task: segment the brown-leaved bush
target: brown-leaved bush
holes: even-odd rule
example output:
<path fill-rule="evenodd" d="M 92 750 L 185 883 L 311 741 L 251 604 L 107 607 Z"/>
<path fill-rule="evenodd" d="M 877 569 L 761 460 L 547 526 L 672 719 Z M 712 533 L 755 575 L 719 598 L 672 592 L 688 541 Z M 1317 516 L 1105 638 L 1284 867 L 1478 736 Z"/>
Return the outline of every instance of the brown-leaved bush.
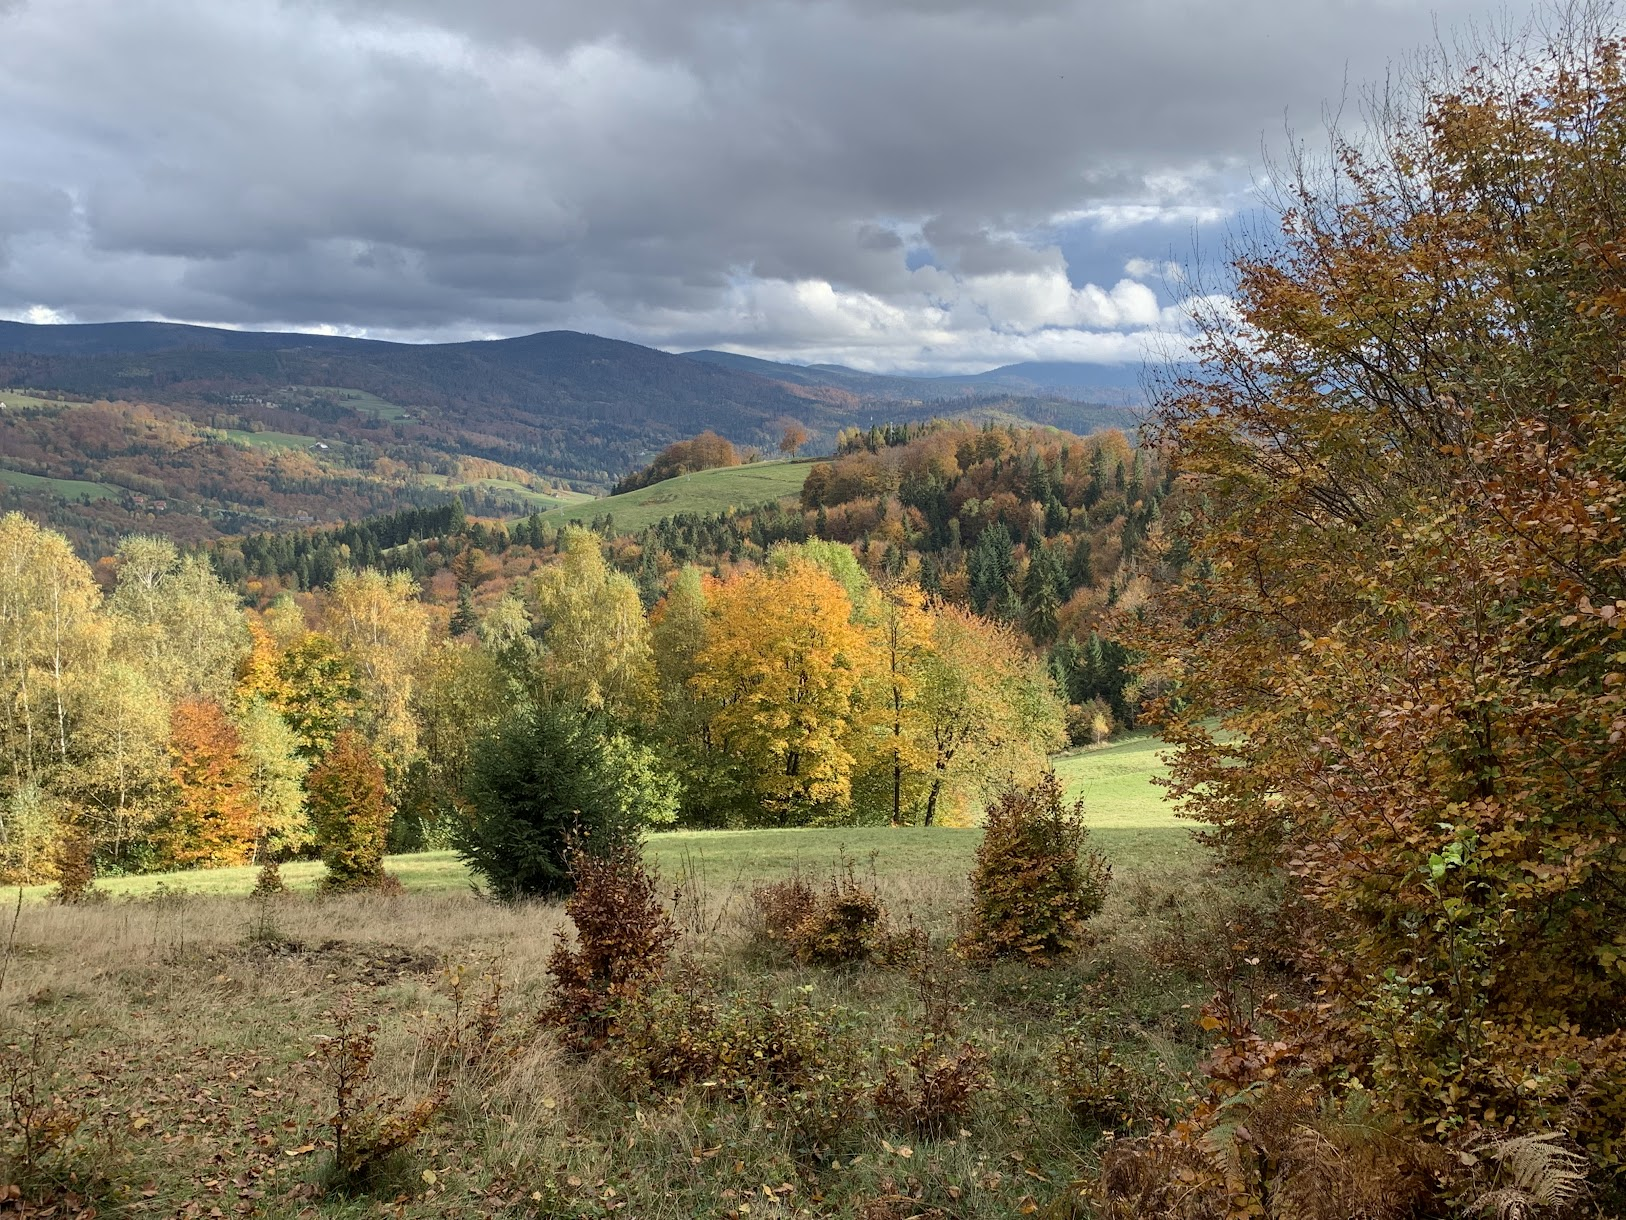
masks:
<path fill-rule="evenodd" d="M 1041 966 L 1072 953 L 1085 942 L 1087 920 L 1103 908 L 1111 870 L 1103 855 L 1089 846 L 1082 802 L 1066 805 L 1059 781 L 1052 772 L 1030 788 L 1008 787 L 988 809 L 971 876 L 972 905 L 955 948 L 969 961 L 985 962 L 1015 957 Z"/>
<path fill-rule="evenodd" d="M 554 982 L 554 993 L 540 1020 L 557 1028 L 566 1046 L 583 1053 L 595 1051 L 621 1032 L 620 1019 L 623 1010 L 658 981 L 679 935 L 676 925 L 658 897 L 658 877 L 645 865 L 637 845 L 620 843 L 604 855 L 591 854 L 578 844 L 569 853 L 570 873 L 575 887 L 565 907 L 576 928 L 576 944 L 572 948 L 562 931 L 547 965 Z"/>
<path fill-rule="evenodd" d="M 1626 547 L 1626 412 L 1620 369 L 1626 338 L 1626 254 L 1618 202 L 1626 192 L 1626 42 L 1602 9 L 1579 5 L 1524 43 L 1431 73 L 1416 109 L 1392 108 L 1377 143 L 1334 135 L 1334 166 L 1284 174 L 1280 235 L 1239 250 L 1226 309 L 1207 318 L 1201 372 L 1167 388 L 1157 408 L 1158 431 L 1193 494 L 1176 536 L 1149 546 L 1165 582 L 1148 613 L 1123 625 L 1145 657 L 1144 679 L 1175 678 L 1179 702 L 1163 708 L 1175 793 L 1234 862 L 1288 878 L 1298 964 L 1325 996 L 1319 1039 L 1417 1130 L 1556 1132 L 1578 1083 L 1597 1071 L 1603 1078 L 1572 1136 L 1626 1194 Z"/>
<path fill-rule="evenodd" d="M 881 945 L 886 932 L 886 910 L 875 890 L 855 879 L 853 862 L 844 858 L 821 892 L 799 875 L 756 887 L 752 892 L 767 938 L 786 946 L 797 961 L 805 965 L 842 966 L 868 961 Z"/>

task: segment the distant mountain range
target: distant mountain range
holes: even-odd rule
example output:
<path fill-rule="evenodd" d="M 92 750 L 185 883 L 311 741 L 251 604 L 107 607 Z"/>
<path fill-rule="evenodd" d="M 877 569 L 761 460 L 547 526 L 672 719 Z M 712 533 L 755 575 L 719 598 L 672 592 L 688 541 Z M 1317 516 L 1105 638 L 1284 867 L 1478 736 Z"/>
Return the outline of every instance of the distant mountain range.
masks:
<path fill-rule="evenodd" d="M 840 365 L 794 365 L 712 350 L 682 353 L 687 358 L 795 384 L 838 387 L 868 397 L 936 401 L 974 394 L 1007 393 L 1028 396 L 1047 396 L 1097 404 L 1135 407 L 1144 402 L 1138 369 L 1130 366 L 1051 362 L 1027 362 L 1000 367 L 980 374 L 947 376 L 905 376 L 868 373 Z"/>
<path fill-rule="evenodd" d="M 246 515 L 285 520 L 311 516 L 329 484 L 375 500 L 404 479 L 426 496 L 435 477 L 464 478 L 473 459 L 582 491 L 601 491 L 667 443 L 710 428 L 745 446 L 771 449 L 792 421 L 811 431 L 810 452 L 827 451 L 840 429 L 945 415 L 1046 424 L 1084 433 L 1107 427 L 1134 428 L 1139 398 L 1135 370 L 1064 364 L 1018 364 L 975 376 L 921 378 L 877 375 L 835 365 L 800 366 L 711 351 L 671 354 L 635 344 L 563 330 L 494 341 L 417 345 L 317 334 L 240 331 L 160 322 L 54 325 L 0 322 L 0 409 L 0 496 L 47 498 L 72 483 L 82 517 L 106 512 L 132 495 L 193 506 L 217 530 Z M 238 452 L 249 441 L 258 453 L 299 451 L 322 472 L 307 478 L 281 459 L 276 503 L 255 507 L 252 490 L 268 477 Z M 126 412 L 116 418 L 79 409 L 98 400 L 146 404 L 162 410 L 159 430 Z"/>

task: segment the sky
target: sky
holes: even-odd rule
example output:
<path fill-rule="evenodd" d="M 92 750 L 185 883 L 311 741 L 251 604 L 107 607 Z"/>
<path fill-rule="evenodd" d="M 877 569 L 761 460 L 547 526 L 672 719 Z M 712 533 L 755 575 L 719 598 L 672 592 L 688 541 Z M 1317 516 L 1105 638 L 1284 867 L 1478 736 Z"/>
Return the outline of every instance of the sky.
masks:
<path fill-rule="evenodd" d="M 1190 267 L 1223 252 L 1226 233 L 1256 209 L 1266 150 L 1284 148 L 1290 130 L 1313 139 L 1327 113 L 1442 32 L 1507 13 L 1464 0 L 477 0 L 0 0 L 0 319 L 81 322 L 155 318 L 259 329 L 319 330 L 409 341 L 444 341 L 572 328 L 674 350 L 714 347 L 770 358 L 904 372 L 969 372 L 1029 359 L 1129 364 L 1181 349 Z"/>

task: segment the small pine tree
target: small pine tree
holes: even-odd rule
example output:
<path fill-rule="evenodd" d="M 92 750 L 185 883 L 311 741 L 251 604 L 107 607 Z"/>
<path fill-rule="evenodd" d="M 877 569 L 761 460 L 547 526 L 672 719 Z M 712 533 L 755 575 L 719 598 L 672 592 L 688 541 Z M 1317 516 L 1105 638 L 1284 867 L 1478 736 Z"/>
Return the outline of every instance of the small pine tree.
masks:
<path fill-rule="evenodd" d="M 593 854 L 612 852 L 619 844 L 637 839 L 650 798 L 628 770 L 615 764 L 605 739 L 578 716 L 557 708 L 538 706 L 520 709 L 483 743 L 474 760 L 469 787 L 470 813 L 453 827 L 453 843 L 459 855 L 505 900 L 567 895 L 572 886 L 569 847 L 577 838 Z"/>
<path fill-rule="evenodd" d="M 457 607 L 448 624 L 448 634 L 454 638 L 471 633 L 478 627 L 468 586 L 460 586 Z"/>
<path fill-rule="evenodd" d="M 340 733 L 331 751 L 307 776 L 308 807 L 327 872 L 323 887 L 332 890 L 387 888 L 390 884 L 382 865 L 392 813 L 387 796 L 384 772 L 372 748 L 357 732 L 348 729 Z"/>

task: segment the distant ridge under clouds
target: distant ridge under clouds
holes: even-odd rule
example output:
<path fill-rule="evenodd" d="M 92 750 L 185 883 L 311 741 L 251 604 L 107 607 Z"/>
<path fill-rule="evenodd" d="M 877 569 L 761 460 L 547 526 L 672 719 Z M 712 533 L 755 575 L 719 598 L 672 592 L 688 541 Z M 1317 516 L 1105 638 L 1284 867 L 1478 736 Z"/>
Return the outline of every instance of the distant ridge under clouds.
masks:
<path fill-rule="evenodd" d="M 385 339 L 444 342 L 565 328 L 673 350 L 713 349 L 883 373 L 964 375 L 997 366 L 1083 362 L 1125 366 L 1184 345 L 1188 287 L 1179 265 L 1254 207 L 1251 168 L 1288 121 L 1313 132 L 1327 103 L 1486 9 L 1481 0 L 1274 0 L 1159 0 L 1113 5 L 1087 0 L 684 0 L 332 0 L 295 4 L 280 0 L 0 0 L 0 317 L 39 322 L 167 317 L 266 330 L 320 330 Z"/>

